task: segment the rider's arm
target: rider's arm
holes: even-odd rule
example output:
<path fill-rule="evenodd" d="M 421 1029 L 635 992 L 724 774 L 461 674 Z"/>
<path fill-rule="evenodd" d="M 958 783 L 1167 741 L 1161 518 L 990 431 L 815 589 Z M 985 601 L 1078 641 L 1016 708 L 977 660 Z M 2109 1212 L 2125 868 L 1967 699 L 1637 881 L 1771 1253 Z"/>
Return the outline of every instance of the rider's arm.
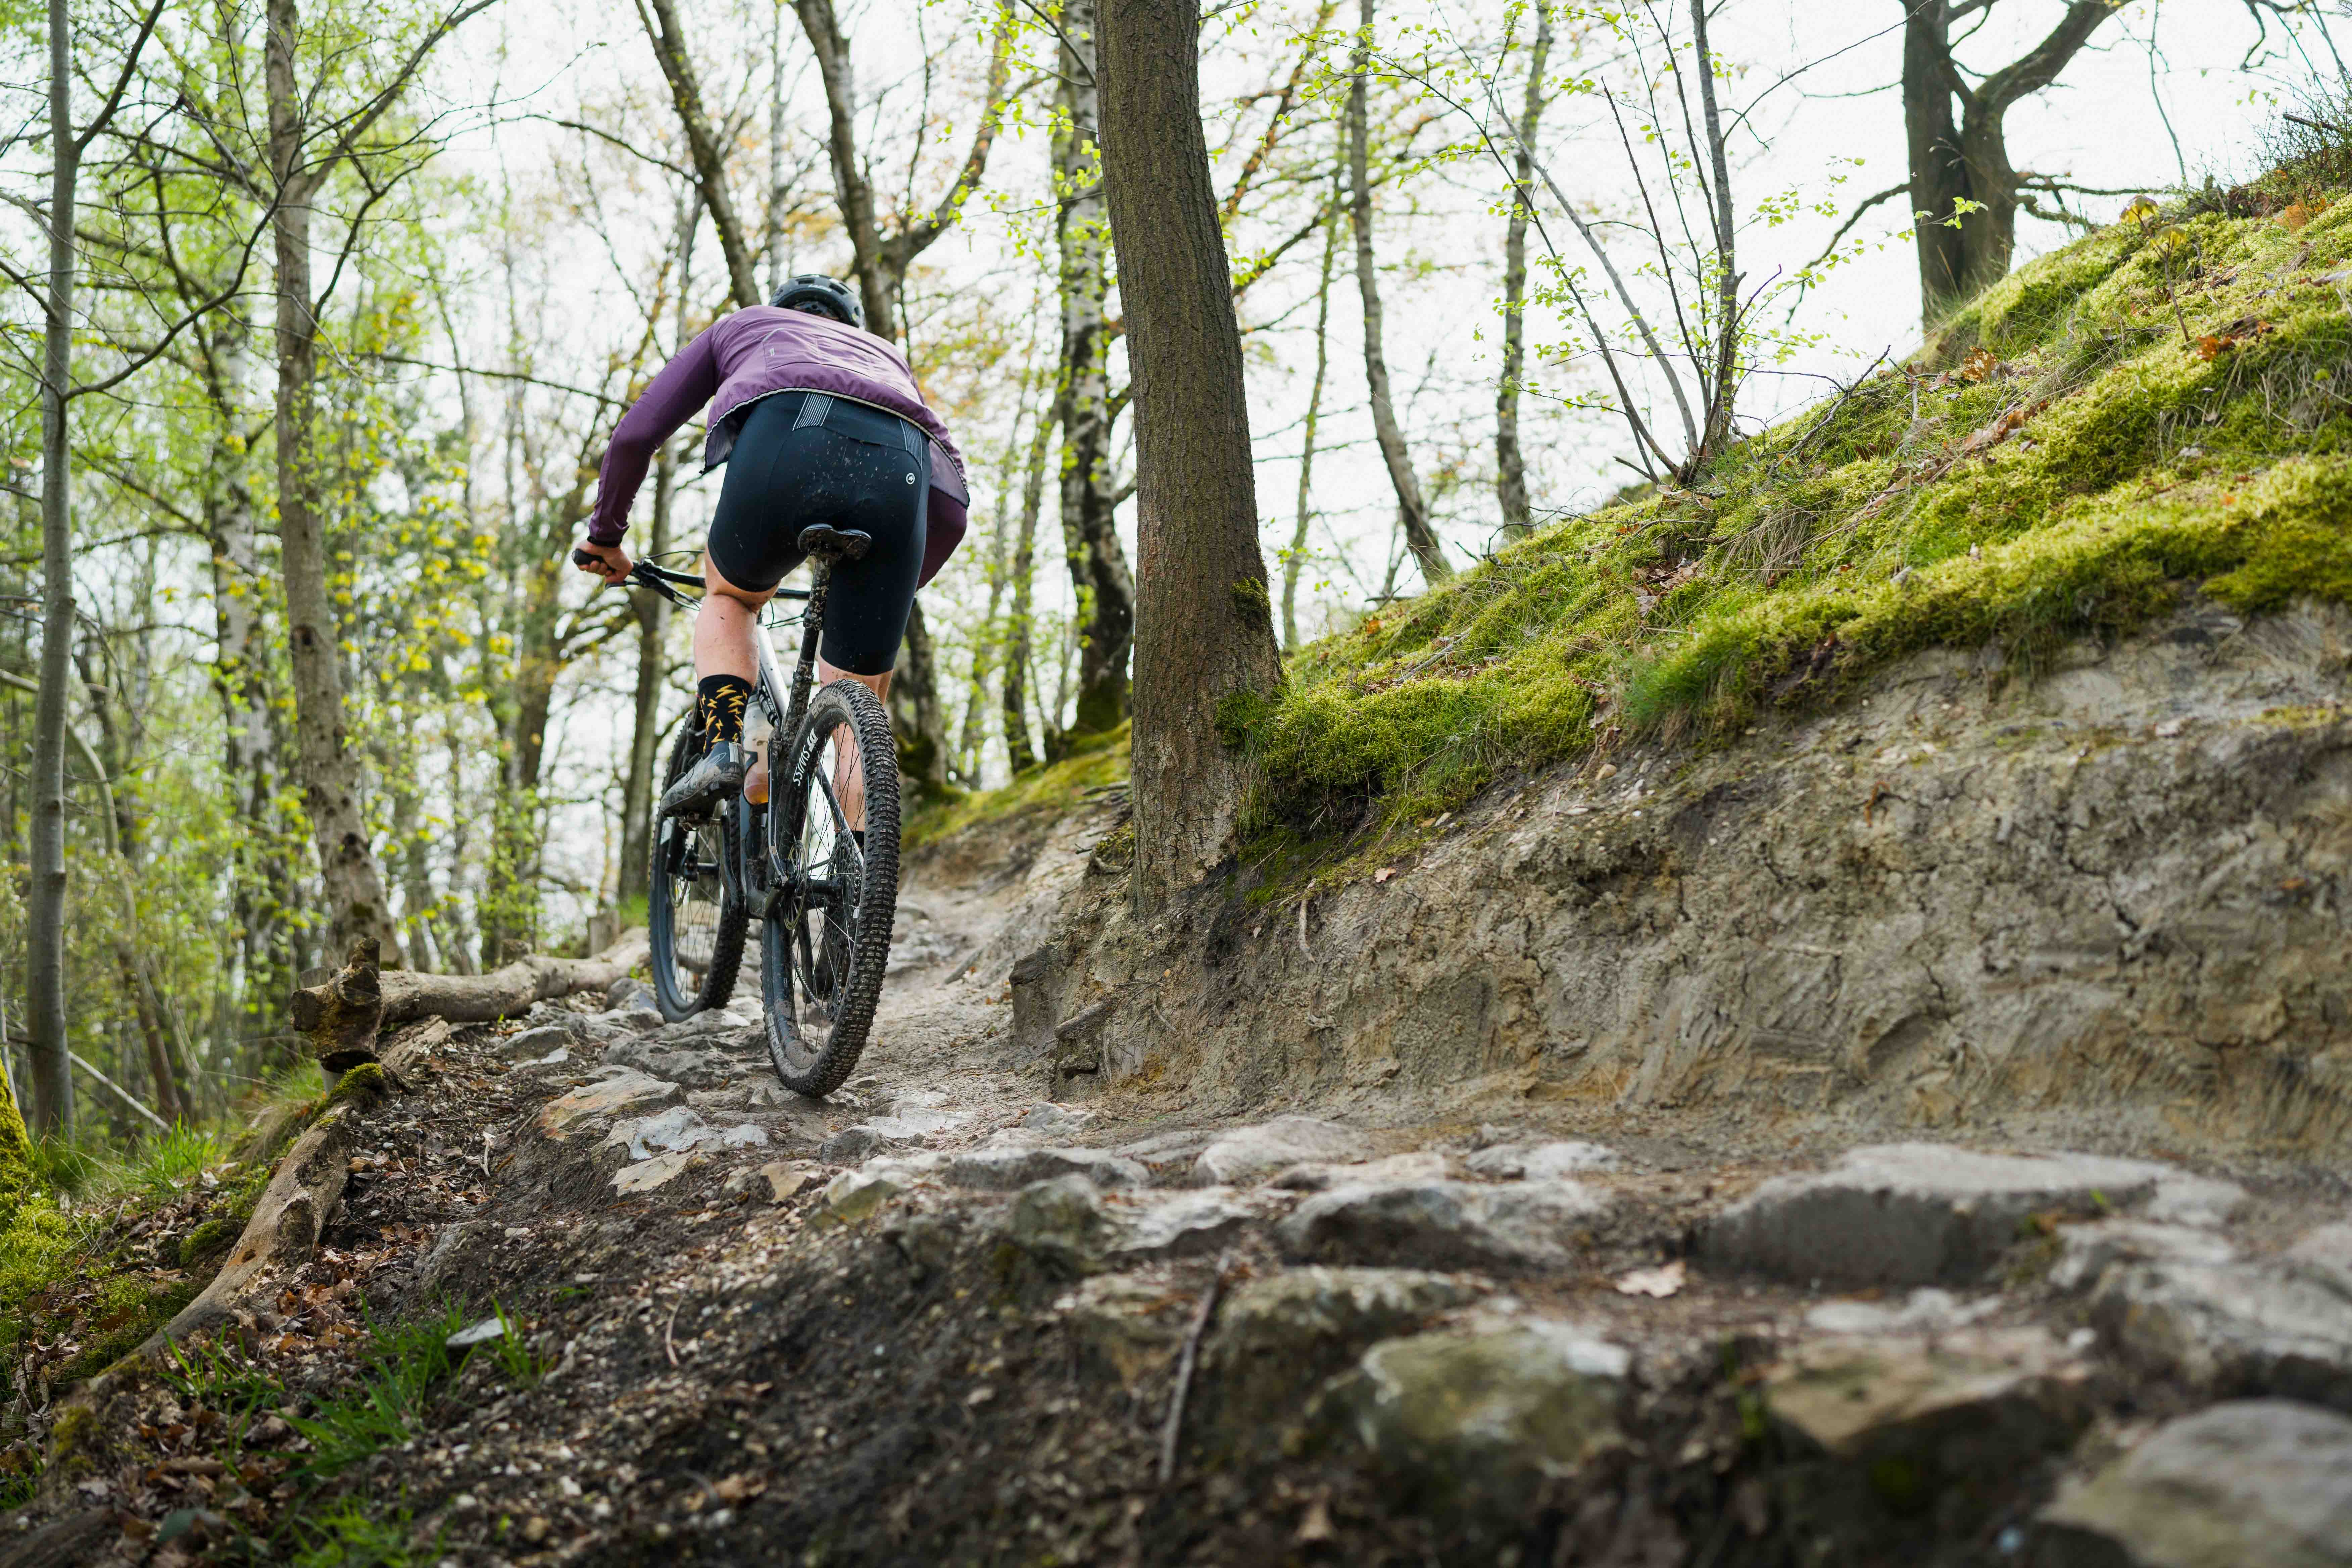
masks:
<path fill-rule="evenodd" d="M 587 538 L 599 545 L 617 545 L 625 531 L 629 508 L 660 445 L 716 395 L 719 383 L 713 328 L 699 335 L 654 379 L 616 428 L 600 468 L 598 492 Z"/>

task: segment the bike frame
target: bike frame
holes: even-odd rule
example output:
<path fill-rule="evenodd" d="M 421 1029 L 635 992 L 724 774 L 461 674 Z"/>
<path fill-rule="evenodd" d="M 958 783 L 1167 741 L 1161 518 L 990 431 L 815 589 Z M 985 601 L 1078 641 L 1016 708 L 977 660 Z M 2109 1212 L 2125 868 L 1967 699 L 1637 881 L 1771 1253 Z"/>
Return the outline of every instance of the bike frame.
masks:
<path fill-rule="evenodd" d="M 738 863 L 723 868 L 754 919 L 764 920 L 807 872 L 795 867 L 784 846 L 786 832 L 766 831 L 778 826 L 772 811 L 777 786 L 796 773 L 799 759 L 784 756 L 799 732 L 810 704 L 831 567 L 827 559 L 812 559 L 812 586 L 807 590 L 779 590 L 772 598 L 803 601 L 802 643 L 788 689 L 767 626 L 755 616 L 753 630 L 757 671 L 753 700 L 767 715 L 771 727 L 766 758 L 771 784 L 771 803 L 758 805 L 736 795 Z M 680 608 L 698 609 L 700 602 L 679 592 L 679 587 L 703 587 L 702 578 L 641 562 L 635 563 L 627 580 L 658 593 Z M 809 881 L 810 891 L 831 894 L 837 890 L 824 882 Z M 796 837 L 802 825 L 790 820 L 782 826 Z M 755 858 L 751 850 L 755 842 L 761 847 Z"/>

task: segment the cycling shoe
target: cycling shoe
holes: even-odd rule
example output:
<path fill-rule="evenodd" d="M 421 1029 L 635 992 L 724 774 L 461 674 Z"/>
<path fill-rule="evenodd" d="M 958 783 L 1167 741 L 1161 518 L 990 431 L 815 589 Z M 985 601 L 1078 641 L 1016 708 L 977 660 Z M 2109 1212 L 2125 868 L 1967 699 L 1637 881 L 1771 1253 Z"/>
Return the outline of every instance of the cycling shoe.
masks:
<path fill-rule="evenodd" d="M 749 763 L 745 748 L 736 742 L 719 742 L 711 746 L 683 776 L 666 792 L 659 802 L 657 816 L 693 816 L 740 790 Z"/>

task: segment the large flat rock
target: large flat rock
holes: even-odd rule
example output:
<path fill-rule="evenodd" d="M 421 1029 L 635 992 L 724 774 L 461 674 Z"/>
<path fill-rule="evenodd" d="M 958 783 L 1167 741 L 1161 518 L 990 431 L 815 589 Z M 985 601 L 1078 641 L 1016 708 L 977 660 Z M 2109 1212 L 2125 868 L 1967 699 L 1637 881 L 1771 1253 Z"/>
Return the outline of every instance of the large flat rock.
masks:
<path fill-rule="evenodd" d="M 2092 1319 L 2127 1359 L 2145 1369 L 2214 1395 L 2280 1394 L 2352 1412 L 2352 1256 L 2336 1234 L 2347 1228 L 2335 1226 L 2274 1258 L 2231 1263 L 2165 1260 L 2113 1265 L 2100 1276 L 2092 1297 Z"/>
<path fill-rule="evenodd" d="M 1964 1331 L 1930 1337 L 1831 1339 L 1801 1345 L 1765 1375 L 1764 1394 L 1771 1417 L 1803 1446 L 1879 1470 L 1898 1467 L 1911 1506 L 1951 1487 L 2006 1478 L 2036 1457 L 2066 1448 L 2093 1415 L 2088 1369 L 2042 1330 Z"/>
<path fill-rule="evenodd" d="M 1334 1383 L 1324 1399 L 1327 1412 L 1396 1482 L 1409 1505 L 1452 1518 L 1471 1535 L 1489 1525 L 1510 1531 L 1546 1483 L 1573 1478 L 1589 1461 L 1622 1443 L 1618 1406 L 1631 1360 L 1623 1350 L 1575 1325 L 1535 1318 L 1382 1341 L 1363 1354 L 1353 1372 Z"/>
<path fill-rule="evenodd" d="M 1148 1262 L 1215 1254 L 1236 1242 L 1264 1218 L 1264 1205 L 1229 1189 L 1123 1194 L 1108 1201 L 1087 1174 L 1071 1173 L 1025 1186 L 1014 1198 L 1008 1221 L 1012 1243 L 1064 1275 L 1083 1276 L 1131 1268 Z"/>
<path fill-rule="evenodd" d="M 1348 1184 L 1309 1198 L 1278 1226 L 1276 1233 L 1286 1258 L 1297 1261 L 1452 1268 L 1518 1269 L 1561 1264 L 1573 1257 L 1581 1236 L 1608 1211 L 1607 1200 L 1573 1182 L 1490 1184 L 1444 1181 Z"/>
<path fill-rule="evenodd" d="M 2082 1154 L 2029 1155 L 1986 1153 L 1937 1144 L 1899 1144 L 1856 1148 L 1828 1171 L 1770 1179 L 1707 1226 L 1702 1245 L 1705 1258 L 1717 1266 L 1803 1282 L 1818 1280 L 1839 1285 L 1964 1283 L 1979 1278 L 2017 1240 L 2029 1216 L 2085 1216 L 2147 1205 L 2176 1171 L 2158 1164 Z"/>
<path fill-rule="evenodd" d="M 2222 1404 L 2171 1423 L 2086 1481 L 2068 1485 L 2039 1517 L 2034 1562 L 2041 1568 L 2345 1568 L 2352 1563 L 2352 1419 L 2307 1405 L 2273 1399 Z"/>
<path fill-rule="evenodd" d="M 1372 1343 L 1419 1330 L 1442 1312 L 1476 1301 L 1486 1289 L 1475 1279 L 1414 1269 L 1307 1267 L 1290 1268 L 1247 1281 L 1232 1292 L 1218 1311 L 1216 1331 L 1203 1359 L 1200 1428 L 1214 1448 L 1278 1447 L 1300 1418 L 1316 1386 L 1342 1371 Z"/>
<path fill-rule="evenodd" d="M 1142 1186 L 1149 1180 L 1149 1173 L 1140 1163 L 1101 1151 L 1080 1148 L 998 1146 L 955 1154 L 943 1168 L 943 1179 L 953 1186 L 987 1191 L 1015 1191 L 1034 1183 L 1077 1173 L 1104 1189 Z"/>
<path fill-rule="evenodd" d="M 1295 1114 L 1223 1131 L 1203 1148 L 1193 1161 L 1192 1180 L 1202 1186 L 1245 1184 L 1305 1163 L 1342 1163 L 1370 1159 L 1372 1146 L 1363 1133 L 1344 1125 Z"/>
<path fill-rule="evenodd" d="M 584 1085 L 548 1102 L 541 1110 L 537 1122 L 546 1137 L 561 1141 L 588 1124 L 677 1103 L 684 1093 L 677 1082 L 656 1079 L 635 1069 L 623 1069 L 600 1080 Z"/>

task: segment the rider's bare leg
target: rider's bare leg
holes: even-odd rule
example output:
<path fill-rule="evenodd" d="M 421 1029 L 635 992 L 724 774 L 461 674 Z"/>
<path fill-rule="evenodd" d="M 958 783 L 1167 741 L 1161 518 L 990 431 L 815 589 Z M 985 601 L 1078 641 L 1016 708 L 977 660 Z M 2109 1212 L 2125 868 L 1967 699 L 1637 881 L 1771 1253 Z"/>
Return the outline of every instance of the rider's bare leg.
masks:
<path fill-rule="evenodd" d="M 834 776 L 835 795 L 840 802 L 845 817 L 855 831 L 864 826 L 864 784 L 858 752 L 853 747 L 835 747 Z M 848 679 L 866 687 L 886 701 L 892 676 L 888 671 L 877 675 L 866 675 L 837 668 L 820 658 L 817 662 L 817 678 L 821 685 L 840 679 Z"/>
<path fill-rule="evenodd" d="M 706 552 L 703 563 L 706 599 L 696 619 L 694 651 L 697 678 L 729 673 L 749 681 L 757 679 L 757 655 L 754 631 L 760 608 L 772 597 L 774 589 L 761 592 L 740 588 L 727 580 Z M 835 790 L 852 829 L 864 826 L 864 784 L 856 752 L 854 749 L 835 754 Z M 815 668 L 820 685 L 845 678 L 858 681 L 886 700 L 892 674 L 865 675 L 840 669 L 820 658 Z M 744 798 L 757 805 L 767 800 L 770 785 L 764 745 L 755 750 L 753 763 L 744 781 Z"/>

